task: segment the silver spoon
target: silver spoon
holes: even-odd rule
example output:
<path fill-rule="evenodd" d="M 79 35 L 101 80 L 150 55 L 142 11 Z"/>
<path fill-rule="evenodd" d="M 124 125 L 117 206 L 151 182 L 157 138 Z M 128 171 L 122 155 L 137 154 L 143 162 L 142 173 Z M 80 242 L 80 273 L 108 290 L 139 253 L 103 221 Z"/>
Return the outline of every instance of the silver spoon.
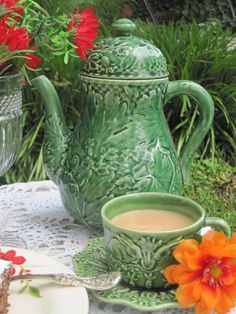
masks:
<path fill-rule="evenodd" d="M 120 281 L 121 280 L 121 276 L 119 272 L 108 272 L 110 273 L 105 273 L 100 275 L 91 277 L 83 278 L 73 274 L 66 274 L 62 273 L 54 274 L 35 274 L 15 275 L 11 277 L 11 281 L 21 280 L 26 279 L 49 279 L 54 282 L 61 285 L 74 286 L 84 287 L 91 290 L 107 290 L 112 288 L 117 285 Z"/>

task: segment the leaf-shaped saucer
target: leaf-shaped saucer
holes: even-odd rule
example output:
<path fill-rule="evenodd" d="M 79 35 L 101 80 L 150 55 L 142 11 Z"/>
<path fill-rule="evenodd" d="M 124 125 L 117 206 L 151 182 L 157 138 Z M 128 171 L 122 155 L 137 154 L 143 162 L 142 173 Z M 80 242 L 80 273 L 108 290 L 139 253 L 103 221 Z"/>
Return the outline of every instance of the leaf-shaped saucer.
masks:
<path fill-rule="evenodd" d="M 178 308 L 179 306 L 175 297 L 175 289 L 151 290 L 138 289 L 130 286 L 123 282 L 121 282 L 115 287 L 106 291 L 92 291 L 93 295 L 100 300 L 109 303 L 128 305 L 130 307 L 144 311 L 150 311 L 159 310 L 167 308 Z M 75 272 L 76 273 L 83 277 L 98 275 L 110 271 L 107 263 L 104 242 L 103 238 L 96 238 L 89 241 L 87 247 L 83 251 L 76 254 L 73 258 L 73 264 Z"/>

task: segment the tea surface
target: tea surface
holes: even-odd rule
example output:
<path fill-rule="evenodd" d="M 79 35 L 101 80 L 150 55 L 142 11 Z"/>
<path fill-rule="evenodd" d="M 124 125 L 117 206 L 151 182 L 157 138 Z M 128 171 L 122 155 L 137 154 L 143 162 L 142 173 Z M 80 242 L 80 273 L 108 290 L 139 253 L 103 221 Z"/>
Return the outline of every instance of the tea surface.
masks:
<path fill-rule="evenodd" d="M 185 227 L 194 223 L 194 220 L 180 213 L 174 212 L 175 211 L 161 210 L 146 209 L 144 210 L 137 210 L 131 211 L 118 215 L 111 220 L 112 223 L 118 226 L 137 231 L 148 231 L 152 232 L 165 231 L 169 231 Z"/>

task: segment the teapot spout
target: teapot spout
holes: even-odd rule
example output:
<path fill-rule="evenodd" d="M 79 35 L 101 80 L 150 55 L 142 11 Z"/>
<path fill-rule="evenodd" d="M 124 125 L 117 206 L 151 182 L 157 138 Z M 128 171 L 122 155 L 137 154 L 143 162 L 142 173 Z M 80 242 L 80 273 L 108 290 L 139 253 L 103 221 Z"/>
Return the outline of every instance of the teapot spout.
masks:
<path fill-rule="evenodd" d="M 43 99 L 45 107 L 46 117 L 44 139 L 44 162 L 47 174 L 50 179 L 58 185 L 62 176 L 63 166 L 66 159 L 67 148 L 69 140 L 71 136 L 71 132 L 67 126 L 65 120 L 58 95 L 54 87 L 50 81 L 46 76 L 42 75 L 32 80 L 32 84 L 38 91 L 41 95 Z"/>

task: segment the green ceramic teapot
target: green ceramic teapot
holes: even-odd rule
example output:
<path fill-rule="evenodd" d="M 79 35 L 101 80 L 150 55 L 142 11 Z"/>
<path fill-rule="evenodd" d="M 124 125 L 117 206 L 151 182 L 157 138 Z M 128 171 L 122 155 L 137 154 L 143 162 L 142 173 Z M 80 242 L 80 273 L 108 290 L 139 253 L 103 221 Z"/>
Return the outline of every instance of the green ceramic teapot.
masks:
<path fill-rule="evenodd" d="M 45 147 L 44 158 L 47 174 L 59 187 L 64 206 L 78 221 L 84 224 L 99 228 L 101 227 L 101 218 L 100 211 L 102 206 L 113 197 L 129 193 L 154 191 L 181 194 L 181 188 L 188 175 L 188 168 L 197 149 L 211 126 L 214 108 L 212 99 L 206 90 L 195 82 L 179 80 L 169 83 L 166 61 L 160 50 L 147 41 L 131 35 L 136 26 L 128 19 L 122 19 L 115 22 L 113 26 L 119 37 L 103 39 L 90 53 L 81 71 L 81 96 L 78 102 L 78 107 L 81 117 L 72 134 L 66 124 L 55 88 L 45 76 L 40 76 L 33 80 L 33 84 L 41 94 L 45 103 L 46 114 Z M 182 151 L 180 159 L 177 158 L 171 135 L 163 111 L 163 105 L 172 97 L 183 94 L 193 97 L 198 103 L 200 114 L 198 124 Z"/>

